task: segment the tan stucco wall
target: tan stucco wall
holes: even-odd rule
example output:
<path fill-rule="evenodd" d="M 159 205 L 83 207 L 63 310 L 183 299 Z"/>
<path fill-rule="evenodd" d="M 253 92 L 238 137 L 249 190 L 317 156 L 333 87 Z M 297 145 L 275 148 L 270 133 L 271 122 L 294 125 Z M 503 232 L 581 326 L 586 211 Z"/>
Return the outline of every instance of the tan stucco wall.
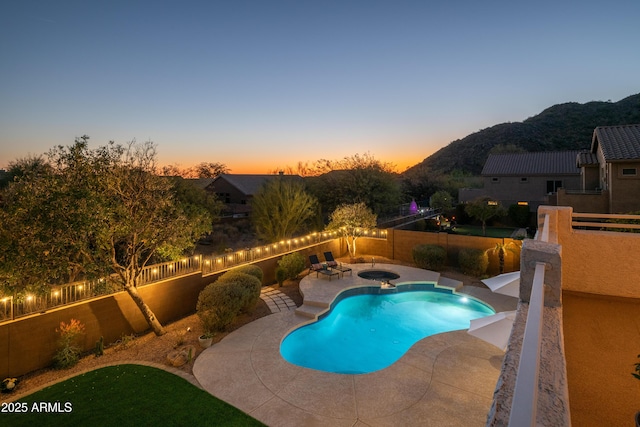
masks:
<path fill-rule="evenodd" d="M 606 231 L 573 230 L 571 223 L 572 208 L 566 207 L 553 207 L 545 206 L 540 208 L 539 214 L 549 213 L 556 218 L 552 223 L 552 229 L 557 230 L 558 243 L 562 246 L 562 282 L 563 290 L 622 297 L 640 298 L 640 263 L 636 257 L 640 250 L 640 233 L 626 233 Z"/>

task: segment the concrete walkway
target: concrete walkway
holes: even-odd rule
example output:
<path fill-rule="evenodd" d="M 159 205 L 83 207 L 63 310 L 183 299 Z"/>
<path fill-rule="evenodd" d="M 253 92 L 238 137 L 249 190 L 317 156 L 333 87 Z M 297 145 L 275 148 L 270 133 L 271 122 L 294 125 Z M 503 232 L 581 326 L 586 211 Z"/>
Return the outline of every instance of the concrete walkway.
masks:
<path fill-rule="evenodd" d="M 304 308 L 332 301 L 340 290 L 376 282 L 364 281 L 356 275 L 366 265 L 353 265 L 353 275 L 330 281 L 310 275 L 302 280 L 300 286 L 305 299 L 301 315 L 288 310 L 262 318 L 235 331 L 201 354 L 195 362 L 193 373 L 205 390 L 271 426 L 398 426 L 403 425 L 440 426 L 484 426 L 501 366 L 504 353 L 497 348 L 462 331 L 451 332 L 428 337 L 418 342 L 397 362 L 385 369 L 368 374 L 358 375 L 333 374 L 292 365 L 281 358 L 279 350 L 281 340 L 292 329 L 310 320 Z M 438 281 L 438 273 L 394 265 L 377 265 L 376 267 L 397 272 L 402 277 L 394 283 L 405 281 Z M 468 290 L 485 296 L 501 307 L 500 311 L 514 309 L 517 301 L 513 298 L 493 294 L 487 289 L 475 288 Z M 447 285 L 462 286 L 459 282 L 446 281 Z"/>

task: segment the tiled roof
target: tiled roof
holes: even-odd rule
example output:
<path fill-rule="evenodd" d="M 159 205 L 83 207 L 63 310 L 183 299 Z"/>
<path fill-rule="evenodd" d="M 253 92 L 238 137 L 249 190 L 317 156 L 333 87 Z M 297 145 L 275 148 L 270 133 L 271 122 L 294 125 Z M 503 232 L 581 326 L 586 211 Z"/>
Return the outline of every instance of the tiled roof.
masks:
<path fill-rule="evenodd" d="M 221 174 L 216 179 L 216 180 L 224 179 L 235 187 L 245 195 L 254 195 L 263 184 L 270 180 L 279 176 L 275 174 L 266 175 L 246 174 Z M 299 175 L 281 175 L 285 178 L 296 179 L 303 180 Z M 213 186 L 215 189 L 215 181 Z"/>
<path fill-rule="evenodd" d="M 597 154 L 586 151 L 584 151 L 579 153 L 576 160 L 578 168 L 579 167 L 591 165 L 598 165 L 599 163 L 596 155 Z"/>
<path fill-rule="evenodd" d="M 518 153 L 490 154 L 485 164 L 481 174 L 484 176 L 508 176 L 555 175 L 580 174 L 576 164 L 576 160 L 580 151 L 557 151 L 555 152 L 536 152 Z"/>
<path fill-rule="evenodd" d="M 598 143 L 600 144 L 606 161 L 625 160 L 636 160 L 640 159 L 640 124 L 633 125 L 607 126 L 597 127 L 594 132 L 591 152 L 595 152 Z"/>

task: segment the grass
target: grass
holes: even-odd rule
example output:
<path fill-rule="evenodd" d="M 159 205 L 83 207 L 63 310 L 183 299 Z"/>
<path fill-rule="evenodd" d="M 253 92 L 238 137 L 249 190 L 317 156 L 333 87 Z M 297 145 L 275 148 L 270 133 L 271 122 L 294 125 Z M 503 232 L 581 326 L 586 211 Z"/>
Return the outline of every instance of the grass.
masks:
<path fill-rule="evenodd" d="M 500 227 L 486 227 L 486 237 L 505 238 L 509 238 L 513 232 L 514 232 L 515 228 Z M 459 225 L 455 227 L 455 234 L 465 235 L 482 236 L 482 226 Z"/>
<path fill-rule="evenodd" d="M 183 426 L 215 425 L 220 426 L 265 426 L 263 424 L 236 408 L 216 398 L 180 377 L 160 369 L 139 365 L 125 364 L 98 369 L 69 379 L 29 395 L 14 403 L 3 404 L 0 416 L 3 425 L 20 426 L 77 426 L 81 425 L 102 426 L 136 426 L 140 425 Z M 37 412 L 42 403 L 47 404 L 53 412 Z M 5 413 L 10 409 L 15 412 L 16 408 L 26 409 L 26 413 Z M 58 407 L 53 406 L 59 401 Z"/>

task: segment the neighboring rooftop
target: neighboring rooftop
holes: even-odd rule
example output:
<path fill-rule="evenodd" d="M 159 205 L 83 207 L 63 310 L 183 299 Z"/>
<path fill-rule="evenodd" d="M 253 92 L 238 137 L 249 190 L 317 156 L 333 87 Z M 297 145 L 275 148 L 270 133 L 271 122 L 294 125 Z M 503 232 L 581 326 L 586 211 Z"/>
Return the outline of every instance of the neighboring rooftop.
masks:
<path fill-rule="evenodd" d="M 597 154 L 586 151 L 584 151 L 579 153 L 576 160 L 577 160 L 577 167 L 587 166 L 592 165 L 598 165 L 599 163 L 596 155 Z"/>
<path fill-rule="evenodd" d="M 592 142 L 591 152 L 595 153 L 599 144 L 607 162 L 619 160 L 636 160 L 640 159 L 640 124 L 632 125 L 606 126 L 597 127 L 594 131 Z"/>
<path fill-rule="evenodd" d="M 575 150 L 571 151 L 539 152 L 490 154 L 486 162 L 482 171 L 482 176 L 510 176 L 515 175 L 519 176 L 526 175 L 578 175 L 580 172 L 576 165 L 576 158 L 582 152 Z"/>
<path fill-rule="evenodd" d="M 262 175 L 258 174 L 221 174 L 213 181 L 213 186 L 215 189 L 215 182 L 219 180 L 225 180 L 231 184 L 244 194 L 247 195 L 254 195 L 264 183 L 276 177 L 281 176 L 284 178 L 303 180 L 299 175 L 289 175 L 267 174 Z"/>

